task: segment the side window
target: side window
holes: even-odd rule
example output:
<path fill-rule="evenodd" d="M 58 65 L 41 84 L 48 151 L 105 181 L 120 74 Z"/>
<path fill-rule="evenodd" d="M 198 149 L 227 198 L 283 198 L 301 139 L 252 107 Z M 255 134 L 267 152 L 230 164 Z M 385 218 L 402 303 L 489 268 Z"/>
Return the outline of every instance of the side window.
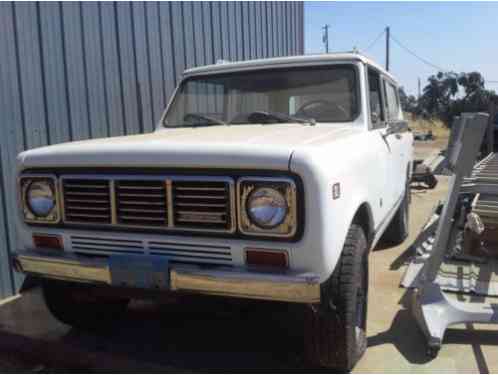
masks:
<path fill-rule="evenodd" d="M 387 107 L 387 111 L 389 120 L 398 120 L 399 118 L 399 101 L 396 87 L 392 84 L 388 82 L 385 82 L 386 93 Z"/>
<path fill-rule="evenodd" d="M 369 69 L 368 73 L 369 85 L 369 91 L 370 111 L 371 121 L 374 129 L 380 128 L 385 126 L 385 113 L 384 109 L 380 83 L 380 77 L 378 73 L 374 71 Z"/>

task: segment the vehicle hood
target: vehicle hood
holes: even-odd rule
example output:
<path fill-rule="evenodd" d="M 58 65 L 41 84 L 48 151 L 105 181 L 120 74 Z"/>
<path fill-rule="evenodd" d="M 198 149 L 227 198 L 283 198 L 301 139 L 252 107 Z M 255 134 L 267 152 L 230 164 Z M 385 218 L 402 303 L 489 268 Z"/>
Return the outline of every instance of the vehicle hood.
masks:
<path fill-rule="evenodd" d="M 295 148 L 313 145 L 319 147 L 361 131 L 357 126 L 347 126 L 318 124 L 314 126 L 299 124 L 213 126 L 208 127 L 160 129 L 148 134 L 97 139 L 65 143 L 31 150 L 21 153 L 18 159 L 20 169 L 33 168 L 78 167 L 150 167 L 195 168 L 265 169 L 288 170 L 291 155 Z"/>

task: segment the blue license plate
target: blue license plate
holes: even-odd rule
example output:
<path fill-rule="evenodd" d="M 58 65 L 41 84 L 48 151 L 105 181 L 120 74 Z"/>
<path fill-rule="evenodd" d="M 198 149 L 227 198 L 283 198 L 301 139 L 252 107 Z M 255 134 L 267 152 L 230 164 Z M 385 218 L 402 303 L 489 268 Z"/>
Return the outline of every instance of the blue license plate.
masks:
<path fill-rule="evenodd" d="M 111 277 L 111 285 L 118 286 L 149 289 L 169 289 L 169 263 L 168 258 L 160 256 L 126 255 L 113 255 L 109 257 L 109 266 Z"/>

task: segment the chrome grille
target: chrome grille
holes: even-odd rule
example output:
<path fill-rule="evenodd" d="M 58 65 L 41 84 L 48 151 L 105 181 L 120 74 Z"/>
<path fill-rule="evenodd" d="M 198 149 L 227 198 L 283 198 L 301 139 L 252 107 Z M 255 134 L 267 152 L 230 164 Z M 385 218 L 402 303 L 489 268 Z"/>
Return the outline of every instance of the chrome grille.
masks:
<path fill-rule="evenodd" d="M 65 222 L 87 223 L 110 224 L 112 220 L 111 205 L 110 182 L 104 179 L 94 179 L 90 180 L 84 179 L 62 179 L 63 203 L 64 207 L 63 218 Z"/>
<path fill-rule="evenodd" d="M 144 251 L 143 241 L 135 240 L 124 238 L 113 238 L 81 236 L 71 236 L 71 245 L 73 252 L 87 253 L 104 252 L 102 253 L 111 252 L 142 254 Z"/>
<path fill-rule="evenodd" d="M 168 221 L 167 210 L 166 187 L 166 183 L 163 181 L 119 180 L 115 182 L 115 193 L 117 216 L 117 223 L 120 224 L 135 226 L 166 226 Z"/>
<path fill-rule="evenodd" d="M 66 175 L 61 177 L 64 222 L 68 223 L 111 226 L 122 228 L 145 228 L 172 231 L 235 232 L 235 191 L 233 179 L 228 177 L 182 176 L 139 176 L 117 175 L 103 177 L 96 175 Z"/>
<path fill-rule="evenodd" d="M 150 254 L 153 255 L 164 255 L 184 261 L 188 261 L 194 259 L 197 261 L 201 260 L 213 263 L 222 263 L 231 262 L 232 259 L 231 254 L 231 250 L 229 246 L 206 245 L 196 244 L 191 244 L 171 243 L 160 241 L 151 241 L 148 243 Z"/>
<path fill-rule="evenodd" d="M 217 182 L 213 181 L 173 181 L 174 222 L 176 227 L 194 227 L 212 229 L 228 230 L 232 227 L 231 218 L 230 193 L 228 183 L 221 181 Z"/>
<path fill-rule="evenodd" d="M 70 238 L 71 250 L 78 255 L 95 256 L 108 256 L 116 254 L 128 254 L 166 256 L 175 262 L 190 263 L 200 263 L 224 265 L 232 265 L 232 254 L 230 246 L 224 245 L 193 243 L 187 242 L 138 239 L 124 236 L 116 237 L 107 236 L 103 237 L 97 236 L 73 235 Z"/>

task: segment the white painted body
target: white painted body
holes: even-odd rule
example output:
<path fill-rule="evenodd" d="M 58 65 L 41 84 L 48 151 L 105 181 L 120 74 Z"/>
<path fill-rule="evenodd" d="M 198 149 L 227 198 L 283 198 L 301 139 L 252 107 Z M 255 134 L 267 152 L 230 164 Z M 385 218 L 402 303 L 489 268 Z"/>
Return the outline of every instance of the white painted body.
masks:
<path fill-rule="evenodd" d="M 233 265 L 244 267 L 244 248 L 249 246 L 270 249 L 286 249 L 289 255 L 289 268 L 294 271 L 311 272 L 317 274 L 322 282 L 328 278 L 334 269 L 341 253 L 348 229 L 361 204 L 367 205 L 374 235 L 371 239 L 372 245 L 377 241 L 395 213 L 404 193 L 412 159 L 412 135 L 408 132 L 387 135 L 387 128 L 374 130 L 370 121 L 366 67 L 373 66 L 394 82 L 393 78 L 365 58 L 353 54 L 273 59 L 233 64 L 225 64 L 188 71 L 185 76 L 228 70 L 238 70 L 313 64 L 331 64 L 349 62 L 356 65 L 360 74 L 361 112 L 354 122 L 337 124 L 319 123 L 313 126 L 307 124 L 241 125 L 167 129 L 160 127 L 150 134 L 74 142 L 27 151 L 18 156 L 18 171 L 67 167 L 135 167 L 167 169 L 171 168 L 256 170 L 294 173 L 302 179 L 304 192 L 304 222 L 303 234 L 297 242 L 254 239 L 220 238 L 197 235 L 190 237 L 166 234 L 135 233 L 128 231 L 121 233 L 79 229 L 43 227 L 43 233 L 61 234 L 66 239 L 73 235 L 103 236 L 109 238 L 170 241 L 185 244 L 229 244 L 232 250 Z M 20 251 L 33 249 L 32 234 L 41 230 L 27 225 L 18 214 L 18 242 Z M 340 183 L 340 199 L 332 199 L 332 185 Z M 65 241 L 67 252 L 71 252 L 70 241 Z M 398 120 L 403 119 L 400 111 Z"/>

